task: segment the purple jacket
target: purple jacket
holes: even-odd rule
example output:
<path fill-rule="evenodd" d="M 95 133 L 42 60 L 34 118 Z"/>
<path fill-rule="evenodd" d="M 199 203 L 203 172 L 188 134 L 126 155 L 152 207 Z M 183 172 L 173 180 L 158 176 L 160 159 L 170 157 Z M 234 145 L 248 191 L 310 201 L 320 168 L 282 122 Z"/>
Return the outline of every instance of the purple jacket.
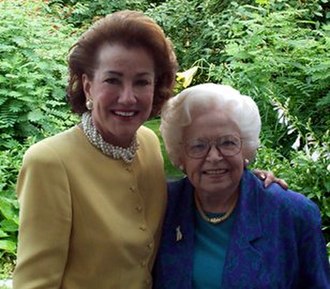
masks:
<path fill-rule="evenodd" d="M 278 184 L 273 184 L 265 190 L 262 183 L 250 172 L 246 170 L 243 175 L 240 186 L 240 195 L 236 209 L 236 215 L 225 261 L 223 273 L 222 289 L 330 289 L 330 268 L 326 250 L 325 241 L 321 231 L 321 220 L 319 210 L 315 204 L 301 194 L 289 190 L 285 191 Z M 169 195 L 168 204 L 159 251 L 154 269 L 154 289 L 192 289 L 192 274 L 194 239 L 194 211 L 193 188 L 188 179 L 184 179 L 169 184 Z M 178 227 L 182 235 L 182 239 L 177 241 L 177 231 Z"/>

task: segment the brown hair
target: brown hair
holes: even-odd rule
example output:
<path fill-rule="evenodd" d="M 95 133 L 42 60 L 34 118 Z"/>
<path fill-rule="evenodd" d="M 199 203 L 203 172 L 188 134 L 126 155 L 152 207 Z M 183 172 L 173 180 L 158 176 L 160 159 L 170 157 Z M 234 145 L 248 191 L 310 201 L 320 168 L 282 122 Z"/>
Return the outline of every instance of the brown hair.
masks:
<path fill-rule="evenodd" d="M 175 75 L 177 68 L 177 61 L 170 40 L 167 39 L 161 27 L 150 18 L 141 12 L 125 10 L 111 14 L 99 20 L 81 36 L 79 40 L 72 46 L 68 61 L 69 67 L 69 82 L 67 90 L 67 98 L 74 112 L 81 114 L 87 110 L 85 104 L 86 100 L 83 88 L 82 79 L 82 75 L 85 74 L 92 79 L 94 75 L 94 70 L 98 67 L 97 59 L 100 48 L 106 43 L 119 44 L 129 47 L 141 47 L 147 50 L 153 58 L 155 64 L 156 74 L 155 88 L 152 112 L 150 117 L 158 115 L 164 102 L 172 96 L 172 92 L 175 82 Z"/>

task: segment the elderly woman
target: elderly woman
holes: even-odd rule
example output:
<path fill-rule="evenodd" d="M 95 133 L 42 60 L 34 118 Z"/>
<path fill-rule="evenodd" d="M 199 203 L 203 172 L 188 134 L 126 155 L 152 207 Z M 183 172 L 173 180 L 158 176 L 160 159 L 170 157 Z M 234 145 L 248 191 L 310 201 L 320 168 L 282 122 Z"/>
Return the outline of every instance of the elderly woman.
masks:
<path fill-rule="evenodd" d="M 291 191 L 285 191 L 275 183 L 266 189 L 261 182 L 246 167 L 247 162 L 253 159 L 259 144 L 259 135 L 261 124 L 257 106 L 251 98 L 243 95 L 229 86 L 212 84 L 202 84 L 185 90 L 167 103 L 162 112 L 161 132 L 171 161 L 185 172 L 187 177 L 169 185 L 169 196 L 161 243 L 155 267 L 154 289 L 273 289 L 330 288 L 330 272 L 325 243 L 321 230 L 321 221 L 319 211 L 316 205 L 301 194 Z"/>

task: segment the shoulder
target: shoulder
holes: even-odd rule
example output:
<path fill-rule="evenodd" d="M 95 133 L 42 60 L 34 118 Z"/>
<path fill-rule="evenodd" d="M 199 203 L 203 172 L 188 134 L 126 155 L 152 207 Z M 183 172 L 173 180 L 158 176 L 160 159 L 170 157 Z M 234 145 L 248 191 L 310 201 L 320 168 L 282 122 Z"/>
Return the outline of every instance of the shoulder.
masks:
<path fill-rule="evenodd" d="M 303 194 L 292 190 L 286 190 L 276 183 L 272 183 L 271 185 L 266 188 L 263 186 L 263 182 L 261 181 L 249 171 L 244 172 L 244 185 L 243 189 L 250 192 L 252 194 L 256 193 L 258 198 L 262 205 L 269 204 L 269 206 L 273 206 L 275 208 L 281 208 L 281 209 L 299 213 L 302 210 L 307 210 L 318 211 L 317 205 Z"/>
<path fill-rule="evenodd" d="M 168 211 L 173 211 L 179 214 L 188 209 L 189 208 L 193 198 L 193 187 L 189 181 L 187 177 L 186 177 L 179 180 L 175 181 L 168 182 L 167 186 L 168 194 Z"/>
<path fill-rule="evenodd" d="M 137 137 L 140 142 L 143 141 L 154 142 L 159 143 L 159 140 L 156 134 L 150 129 L 145 126 L 141 126 L 138 130 L 137 133 Z"/>
<path fill-rule="evenodd" d="M 268 188 L 264 188 L 263 183 L 249 171 L 244 171 L 242 190 L 243 200 L 245 204 L 243 207 L 246 208 L 246 203 L 249 204 L 251 210 L 258 210 L 262 219 L 266 222 L 266 220 L 272 221 L 276 219 L 281 220 L 287 224 L 292 221 L 293 222 L 304 224 L 308 223 L 319 224 L 320 222 L 320 212 L 316 204 L 301 193 L 290 190 L 284 190 L 282 187 L 275 183 L 271 184 Z"/>
<path fill-rule="evenodd" d="M 273 212 L 286 218 L 292 218 L 292 220 L 298 221 L 304 224 L 318 224 L 321 222 L 320 211 L 317 205 L 311 200 L 305 196 L 301 193 L 290 190 L 285 190 L 277 184 L 271 184 L 267 189 L 263 188 L 261 190 L 260 199 L 263 205 L 269 212 Z"/>
<path fill-rule="evenodd" d="M 304 195 L 301 193 L 290 190 L 285 190 L 280 186 L 275 183 L 270 185 L 267 189 L 264 189 L 265 195 L 267 197 L 275 202 L 280 204 L 285 207 L 289 209 L 292 208 L 293 210 L 302 209 L 308 209 L 317 210 L 317 205 L 312 201 Z"/>
<path fill-rule="evenodd" d="M 67 130 L 50 137 L 44 139 L 34 144 L 29 148 L 27 150 L 24 155 L 24 162 L 42 162 L 40 161 L 47 162 L 52 161 L 57 158 L 60 158 L 61 154 L 70 154 L 69 150 L 75 150 L 79 149 L 79 143 L 80 145 L 78 130 L 76 127 L 74 127 Z"/>
<path fill-rule="evenodd" d="M 163 168 L 163 159 L 159 140 L 156 134 L 150 129 L 144 126 L 142 126 L 138 129 L 137 134 L 137 139 L 139 148 L 137 152 L 138 157 L 140 158 L 143 163 L 143 165 L 150 164 L 150 168 L 154 168 L 156 162 L 158 162 Z"/>
<path fill-rule="evenodd" d="M 187 177 L 185 177 L 175 181 L 171 181 L 167 182 L 168 191 L 169 197 L 174 197 L 178 195 L 184 195 L 189 194 L 192 190 L 193 188 Z"/>

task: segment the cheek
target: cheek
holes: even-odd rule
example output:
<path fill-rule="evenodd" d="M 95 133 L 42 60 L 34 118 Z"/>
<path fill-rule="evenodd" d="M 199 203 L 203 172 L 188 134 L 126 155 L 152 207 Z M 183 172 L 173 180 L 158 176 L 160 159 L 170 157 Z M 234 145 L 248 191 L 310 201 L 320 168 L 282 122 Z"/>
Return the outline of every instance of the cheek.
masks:
<path fill-rule="evenodd" d="M 200 170 L 201 166 L 200 162 L 195 160 L 190 160 L 192 161 L 185 162 L 184 167 L 187 175 L 189 179 L 190 179 L 194 186 L 198 185 L 199 179 L 200 181 Z"/>
<path fill-rule="evenodd" d="M 240 158 L 235 159 L 232 163 L 232 166 L 234 169 L 235 174 L 235 178 L 240 178 L 244 170 L 244 159 Z"/>
<path fill-rule="evenodd" d="M 144 112 L 144 114 L 147 118 L 149 117 L 153 107 L 153 100 L 154 98 L 152 94 L 150 95 L 146 95 L 142 98 L 140 99 L 139 104 L 142 108 Z"/>
<path fill-rule="evenodd" d="M 99 87 L 97 91 L 94 95 L 94 101 L 98 102 L 101 106 L 105 106 L 112 103 L 117 100 L 118 93 L 113 89 L 108 88 L 104 87 Z"/>
<path fill-rule="evenodd" d="M 142 98 L 143 101 L 146 105 L 151 106 L 152 106 L 154 98 L 154 90 L 151 91 L 146 93 L 145 94 Z"/>

